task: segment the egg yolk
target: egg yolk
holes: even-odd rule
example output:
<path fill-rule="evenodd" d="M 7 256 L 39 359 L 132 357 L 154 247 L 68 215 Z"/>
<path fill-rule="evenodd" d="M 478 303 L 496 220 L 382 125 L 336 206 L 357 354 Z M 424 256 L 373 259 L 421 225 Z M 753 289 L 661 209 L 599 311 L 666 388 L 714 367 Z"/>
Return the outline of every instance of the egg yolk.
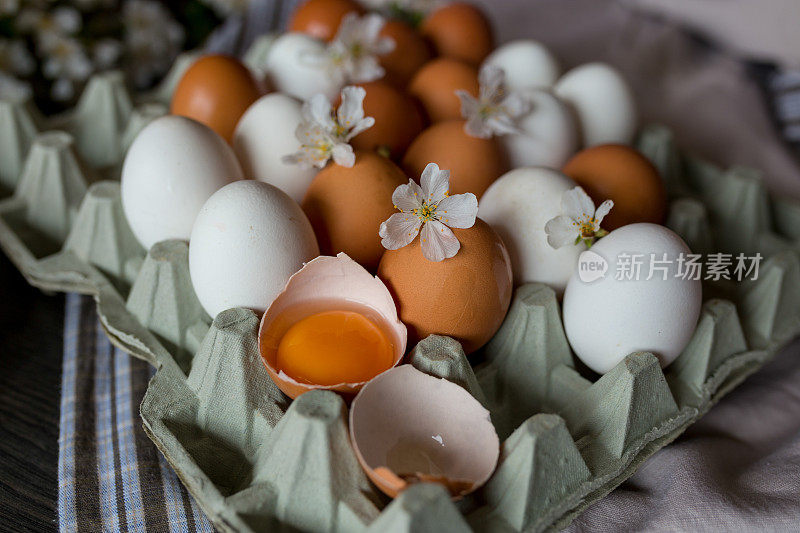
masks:
<path fill-rule="evenodd" d="M 277 352 L 276 367 L 297 381 L 318 385 L 333 385 L 341 383 L 357 383 L 367 381 L 392 367 L 393 361 L 393 346 L 387 334 L 375 323 L 361 313 L 349 311 L 325 311 L 308 316 L 291 326 L 281 339 Z"/>

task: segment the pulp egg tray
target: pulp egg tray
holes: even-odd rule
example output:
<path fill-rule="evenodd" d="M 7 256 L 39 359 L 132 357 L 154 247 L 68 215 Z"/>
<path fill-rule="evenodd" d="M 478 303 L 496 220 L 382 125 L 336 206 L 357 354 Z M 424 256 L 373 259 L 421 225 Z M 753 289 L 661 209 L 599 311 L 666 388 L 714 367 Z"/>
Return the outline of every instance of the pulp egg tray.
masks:
<path fill-rule="evenodd" d="M 121 209 L 117 179 L 121 157 L 139 128 L 164 111 L 171 82 L 133 105 L 117 72 L 93 77 L 74 111 L 45 121 L 25 102 L 0 101 L 0 245 L 32 285 L 45 289 L 93 294 L 102 324 L 114 344 L 157 367 L 140 409 L 145 429 L 216 527 L 222 531 L 296 530 L 321 531 L 542 531 L 565 527 L 579 512 L 626 480 L 644 460 L 671 441 L 800 331 L 800 204 L 770 198 L 756 171 L 743 168 L 723 170 L 677 151 L 669 130 L 656 126 L 645 128 L 637 145 L 660 169 L 672 199 L 667 225 L 682 235 L 694 252 L 761 253 L 764 257 L 757 280 L 705 282 L 706 301 L 694 336 L 682 355 L 664 373 L 651 353 L 633 353 L 599 379 L 575 363 L 561 324 L 559 303 L 552 289 L 538 283 L 519 286 L 502 328 L 481 352 L 467 360 L 458 342 L 442 336 L 429 336 L 414 348 L 406 360 L 423 372 L 457 383 L 488 408 L 503 445 L 496 472 L 483 488 L 455 503 L 438 484 L 415 484 L 393 501 L 380 494 L 361 470 L 348 437 L 345 401 L 333 392 L 312 391 L 290 402 L 269 379 L 257 349 L 258 316 L 245 308 L 230 309 L 211 320 L 202 310 L 189 279 L 186 241 L 165 241 L 145 252 L 131 233 Z"/>

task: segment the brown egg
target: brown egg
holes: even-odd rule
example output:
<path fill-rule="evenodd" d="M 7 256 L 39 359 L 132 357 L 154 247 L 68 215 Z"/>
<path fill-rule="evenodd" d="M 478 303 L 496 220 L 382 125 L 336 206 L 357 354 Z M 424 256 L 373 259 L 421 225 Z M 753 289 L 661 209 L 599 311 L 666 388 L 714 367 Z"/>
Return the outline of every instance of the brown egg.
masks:
<path fill-rule="evenodd" d="M 475 225 L 468 229 L 454 229 L 453 232 L 460 242 L 460 249 L 455 256 L 439 262 L 429 261 L 423 256 L 419 237 L 404 248 L 385 251 L 378 268 L 378 275 L 388 287 L 398 306 L 401 320 L 408 328 L 409 346 L 433 333 L 450 336 L 461 342 L 466 353 L 471 353 L 483 346 L 495 333 L 502 323 L 509 306 L 513 287 L 510 260 L 505 246 L 496 232 L 481 219 L 476 219 Z"/>
<path fill-rule="evenodd" d="M 314 229 L 319 243 L 321 255 L 333 255 L 344 252 L 367 269 L 374 271 L 384 250 L 378 232 L 380 224 L 391 216 L 395 211 L 391 197 L 395 189 L 409 180 L 404 173 L 387 158 L 372 152 L 358 151 L 356 155 L 355 165 L 350 168 L 331 163 L 317 174 L 307 190 L 302 206 Z"/>
<path fill-rule="evenodd" d="M 392 19 L 386 22 L 380 33 L 381 37 L 391 37 L 395 43 L 395 47 L 393 51 L 380 57 L 380 63 L 386 71 L 385 79 L 399 86 L 404 87 L 409 83 L 413 76 L 431 57 L 431 52 L 427 43 L 417 31 L 403 21 Z"/>
<path fill-rule="evenodd" d="M 496 179 L 509 170 L 503 150 L 496 138 L 483 139 L 470 136 L 464 130 L 464 120 L 453 120 L 434 124 L 422 132 L 409 147 L 403 159 L 403 167 L 407 174 L 417 180 L 428 163 L 437 163 L 441 169 L 450 170 L 450 194 L 472 192 L 479 198 Z"/>
<path fill-rule="evenodd" d="M 563 168 L 563 172 L 570 177 L 586 191 L 597 205 L 607 199 L 613 200 L 614 205 L 611 211 L 603 220 L 602 227 L 610 231 L 628 224 L 640 222 L 662 223 L 666 213 L 667 204 L 665 187 L 657 170 L 647 158 L 634 149 L 624 145 L 608 144 L 593 147 L 583 150 L 571 158 Z"/>
<path fill-rule="evenodd" d="M 352 0 L 308 0 L 298 6 L 293 13 L 288 25 L 288 30 L 294 32 L 301 32 L 324 41 L 331 41 L 335 36 L 343 17 L 350 12 L 364 13 L 363 7 L 358 3 Z"/>
<path fill-rule="evenodd" d="M 437 9 L 424 20 L 421 27 L 421 33 L 429 39 L 437 53 L 441 56 L 459 59 L 475 65 L 480 65 L 493 49 L 493 39 L 491 27 L 486 17 L 480 9 L 468 3 L 454 2 Z"/>
<path fill-rule="evenodd" d="M 222 55 L 207 55 L 196 60 L 183 75 L 173 93 L 170 112 L 174 115 L 179 115 L 194 119 L 208 126 L 226 140 L 230 142 L 239 119 L 254 101 L 261 97 L 258 85 L 248 68 L 235 58 Z"/>
<path fill-rule="evenodd" d="M 408 87 L 409 93 L 420 101 L 431 122 L 462 118 L 460 99 L 456 96 L 455 91 L 462 88 L 477 97 L 479 91 L 478 70 L 473 66 L 458 60 L 445 58 L 438 58 L 427 63 L 415 74 Z"/>
<path fill-rule="evenodd" d="M 422 113 L 414 99 L 388 82 L 382 80 L 360 84 L 366 91 L 364 102 L 364 111 L 366 116 L 372 116 L 375 120 L 375 124 L 352 139 L 351 144 L 356 150 L 388 150 L 390 156 L 396 159 L 401 158 L 410 144 L 424 128 Z"/>

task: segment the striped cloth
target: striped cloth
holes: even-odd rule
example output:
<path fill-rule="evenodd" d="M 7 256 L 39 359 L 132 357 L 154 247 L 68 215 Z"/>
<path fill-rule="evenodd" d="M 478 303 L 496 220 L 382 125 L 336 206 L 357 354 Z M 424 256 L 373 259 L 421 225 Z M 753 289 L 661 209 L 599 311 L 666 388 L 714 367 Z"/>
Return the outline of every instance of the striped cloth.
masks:
<path fill-rule="evenodd" d="M 91 297 L 68 293 L 66 301 L 61 408 L 60 417 L 58 480 L 59 485 L 58 518 L 61 531 L 185 532 L 210 531 L 214 528 L 145 433 L 138 415 L 140 403 L 154 371 L 147 363 L 131 357 L 113 346 L 106 337 L 97 318 L 95 302 Z"/>

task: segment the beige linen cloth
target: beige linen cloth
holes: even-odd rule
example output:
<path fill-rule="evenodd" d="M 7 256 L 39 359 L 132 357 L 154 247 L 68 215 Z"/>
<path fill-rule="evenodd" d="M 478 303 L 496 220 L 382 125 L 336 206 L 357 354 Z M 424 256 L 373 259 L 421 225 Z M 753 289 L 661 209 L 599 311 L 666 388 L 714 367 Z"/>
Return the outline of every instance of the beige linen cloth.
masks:
<path fill-rule="evenodd" d="M 780 139 L 757 83 L 748 76 L 746 66 L 736 59 L 701 44 L 674 25 L 606 0 L 575 0 L 499 1 L 483 0 L 502 41 L 531 37 L 549 46 L 566 69 L 584 62 L 602 60 L 618 66 L 632 85 L 644 121 L 660 121 L 673 129 L 681 146 L 722 165 L 742 164 L 760 168 L 772 190 L 800 198 L 800 167 Z M 588 509 L 570 526 L 568 531 L 800 531 L 800 341 L 796 341 L 724 399 L 676 441 L 652 456 L 626 483 Z M 717 2 L 723 10 L 726 2 Z"/>

